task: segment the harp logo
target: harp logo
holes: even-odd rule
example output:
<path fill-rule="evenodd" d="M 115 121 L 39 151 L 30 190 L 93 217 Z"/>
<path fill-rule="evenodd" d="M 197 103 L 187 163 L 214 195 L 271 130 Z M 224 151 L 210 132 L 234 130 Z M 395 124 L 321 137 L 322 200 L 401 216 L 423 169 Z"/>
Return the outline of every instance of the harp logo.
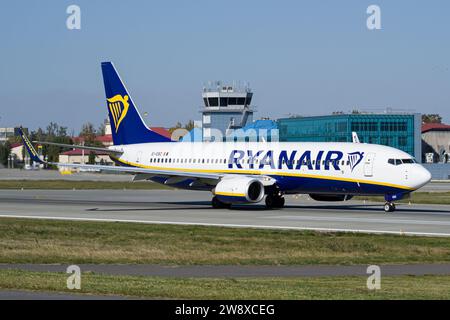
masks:
<path fill-rule="evenodd" d="M 364 152 L 355 152 L 351 153 L 348 153 L 348 160 L 350 165 L 351 171 L 361 162 L 364 156 Z"/>
<path fill-rule="evenodd" d="M 113 120 L 116 133 L 117 133 L 120 125 L 127 113 L 129 108 L 129 104 L 128 102 L 129 98 L 128 95 L 122 96 L 118 94 L 119 95 L 116 95 L 111 98 L 107 99 L 110 113 Z"/>

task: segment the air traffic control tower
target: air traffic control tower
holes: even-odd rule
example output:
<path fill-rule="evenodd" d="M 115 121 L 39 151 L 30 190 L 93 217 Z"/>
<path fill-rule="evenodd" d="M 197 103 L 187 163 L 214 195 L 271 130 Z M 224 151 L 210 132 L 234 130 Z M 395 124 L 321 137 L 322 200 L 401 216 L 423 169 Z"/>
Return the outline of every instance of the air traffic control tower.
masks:
<path fill-rule="evenodd" d="M 202 123 L 203 141 L 214 141 L 214 133 L 211 129 L 216 129 L 220 131 L 223 137 L 230 134 L 233 130 L 241 128 L 253 121 L 253 114 L 255 110 L 251 107 L 252 93 L 248 85 L 236 85 L 222 84 L 219 80 L 204 86 L 202 94 L 204 105 L 201 110 L 202 116 Z"/>

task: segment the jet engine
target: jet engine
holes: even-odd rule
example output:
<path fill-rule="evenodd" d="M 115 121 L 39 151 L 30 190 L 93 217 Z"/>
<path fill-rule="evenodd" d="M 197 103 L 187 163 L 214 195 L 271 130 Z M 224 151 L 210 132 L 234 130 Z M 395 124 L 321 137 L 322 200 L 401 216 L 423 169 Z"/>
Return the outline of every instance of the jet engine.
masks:
<path fill-rule="evenodd" d="M 231 178 L 225 178 L 220 181 L 216 186 L 213 192 L 219 201 L 229 204 L 236 203 L 255 203 L 261 201 L 265 195 L 263 183 L 259 180 L 254 178 L 248 177 L 233 177 Z"/>
<path fill-rule="evenodd" d="M 309 195 L 313 200 L 320 201 L 345 201 L 349 200 L 354 197 L 352 195 L 340 194 L 309 194 Z"/>

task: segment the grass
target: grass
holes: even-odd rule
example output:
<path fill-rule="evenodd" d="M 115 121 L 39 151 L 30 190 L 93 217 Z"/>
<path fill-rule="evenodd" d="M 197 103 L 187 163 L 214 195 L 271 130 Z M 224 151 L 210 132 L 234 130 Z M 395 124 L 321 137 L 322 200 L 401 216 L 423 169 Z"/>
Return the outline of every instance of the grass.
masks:
<path fill-rule="evenodd" d="M 114 181 L 113 182 L 107 181 L 91 181 L 57 180 L 0 180 L 0 189 L 45 189 L 50 190 L 71 189 L 75 188 L 76 189 L 125 189 L 142 190 L 165 189 L 174 189 L 164 185 L 146 181 L 128 182 Z"/>
<path fill-rule="evenodd" d="M 67 290 L 66 285 L 68 274 L 60 273 L 44 273 L 10 270 L 0 270 L 0 289 L 45 291 L 105 295 L 121 295 L 135 297 L 185 299 L 252 299 L 256 300 L 267 299 L 450 299 L 450 276 L 391 276 L 381 277 L 381 290 L 368 290 L 366 286 L 367 278 L 359 276 L 347 277 L 282 278 L 232 278 L 228 279 L 192 278 L 175 278 L 124 276 L 115 276 L 92 274 L 82 274 L 81 281 L 81 290 Z"/>
<path fill-rule="evenodd" d="M 158 225 L 130 223 L 68 221 L 3 218 L 0 221 L 0 263 L 59 263 L 63 264 L 90 263 L 112 263 L 180 265 L 291 265 L 322 264 L 366 264 L 401 263 L 429 263 L 450 262 L 450 243 L 448 238 L 347 233 L 322 233 L 311 231 L 293 231 L 194 226 Z"/>
<path fill-rule="evenodd" d="M 402 203 L 407 203 L 409 202 L 419 204 L 450 204 L 450 192 L 414 192 L 410 194 L 410 198 L 408 198 L 395 202 Z M 360 200 L 364 200 L 378 202 L 385 202 L 384 197 L 382 196 L 358 196 L 353 199 Z"/>

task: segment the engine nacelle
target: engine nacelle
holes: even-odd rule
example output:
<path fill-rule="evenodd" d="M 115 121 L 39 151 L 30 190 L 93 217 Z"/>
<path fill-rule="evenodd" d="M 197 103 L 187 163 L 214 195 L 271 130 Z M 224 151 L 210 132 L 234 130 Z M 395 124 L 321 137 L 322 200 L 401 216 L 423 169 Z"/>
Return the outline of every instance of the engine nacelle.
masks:
<path fill-rule="evenodd" d="M 219 200 L 223 202 L 228 204 L 237 203 L 254 203 L 258 202 L 262 200 L 264 196 L 264 187 L 263 183 L 259 180 L 254 178 L 248 177 L 234 177 L 230 178 L 224 178 L 217 184 L 215 188 L 214 193 Z"/>
<path fill-rule="evenodd" d="M 345 201 L 349 200 L 354 197 L 352 195 L 338 194 L 309 194 L 309 195 L 313 200 L 320 201 Z"/>

